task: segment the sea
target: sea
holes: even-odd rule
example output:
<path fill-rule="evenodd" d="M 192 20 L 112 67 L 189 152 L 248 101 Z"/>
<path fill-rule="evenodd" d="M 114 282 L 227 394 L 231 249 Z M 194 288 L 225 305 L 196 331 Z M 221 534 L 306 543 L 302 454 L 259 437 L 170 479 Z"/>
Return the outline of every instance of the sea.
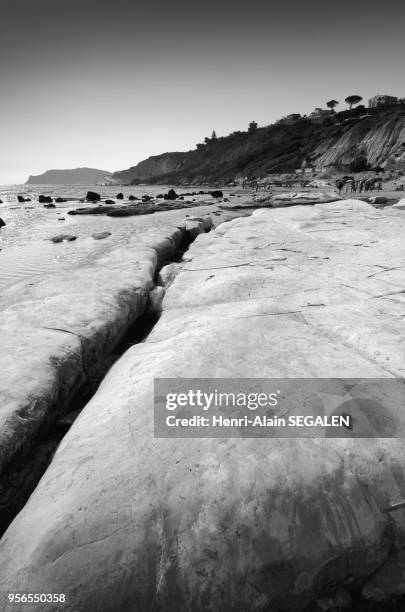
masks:
<path fill-rule="evenodd" d="M 117 204 L 122 202 L 115 197 L 121 191 L 124 195 L 124 203 L 131 194 L 138 197 L 145 195 L 155 196 L 159 193 L 165 193 L 171 187 L 166 185 L 151 186 L 50 185 L 9 185 L 0 187 L 0 217 L 7 225 L 0 229 L 0 292 L 10 285 L 46 274 L 52 274 L 62 268 L 76 266 L 92 257 L 107 253 L 111 249 L 133 237 L 135 232 L 141 234 L 155 227 L 179 222 L 188 214 L 208 212 L 204 208 L 158 212 L 153 214 L 121 218 L 113 218 L 101 215 L 72 216 L 68 214 L 69 210 L 89 205 L 83 202 L 88 190 L 95 191 L 101 195 L 101 201 L 112 198 Z M 59 196 L 69 201 L 56 204 L 56 208 L 47 209 L 37 201 L 40 194 L 55 198 Z M 53 244 L 51 238 L 62 233 L 76 236 L 76 241 Z M 94 240 L 91 234 L 105 231 L 111 232 L 111 236 L 103 240 Z M 18 194 L 32 201 L 18 204 L 17 198 Z M 200 189 L 193 187 L 193 191 Z"/>

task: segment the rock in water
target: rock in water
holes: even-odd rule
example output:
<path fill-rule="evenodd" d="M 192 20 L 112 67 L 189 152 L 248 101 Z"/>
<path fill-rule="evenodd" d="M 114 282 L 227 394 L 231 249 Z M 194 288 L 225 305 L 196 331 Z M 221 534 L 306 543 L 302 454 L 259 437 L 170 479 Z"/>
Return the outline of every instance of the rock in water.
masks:
<path fill-rule="evenodd" d="M 110 236 L 111 236 L 111 232 L 108 231 L 104 231 L 104 232 L 93 233 L 91 237 L 95 240 L 99 240 L 104 239 Z"/>
<path fill-rule="evenodd" d="M 139 200 L 140 199 L 135 196 L 131 195 L 130 195 L 128 199 L 131 201 Z"/>
<path fill-rule="evenodd" d="M 107 199 L 106 201 L 105 199 L 105 204 L 115 204 L 115 201 L 111 199 Z"/>
<path fill-rule="evenodd" d="M 6 225 L 6 224 L 2 218 L 0 218 L 0 228 L 5 227 Z"/>
<path fill-rule="evenodd" d="M 49 204 L 44 204 L 44 208 L 56 208 L 55 204 L 51 203 Z"/>
<path fill-rule="evenodd" d="M 39 195 L 38 200 L 39 203 L 48 204 L 53 202 L 53 199 L 49 196 Z"/>
<path fill-rule="evenodd" d="M 88 191 L 86 196 L 86 200 L 89 201 L 93 202 L 100 201 L 101 197 L 99 193 L 91 191 Z"/>
<path fill-rule="evenodd" d="M 124 199 L 124 197 L 123 193 L 120 193 L 116 195 L 116 199 Z"/>
<path fill-rule="evenodd" d="M 19 203 L 22 203 L 31 201 L 31 199 L 29 198 L 24 198 L 24 196 L 18 195 L 17 198 Z"/>
<path fill-rule="evenodd" d="M 0 204 L 4 203 L 3 202 L 0 198 Z"/>
<path fill-rule="evenodd" d="M 67 201 L 66 199 L 61 197 L 57 197 L 55 200 L 56 203 L 63 203 Z"/>
<path fill-rule="evenodd" d="M 73 235 L 67 234 L 61 234 L 56 236 L 49 239 L 52 242 L 56 244 L 58 243 L 75 241 L 78 237 Z"/>
<path fill-rule="evenodd" d="M 164 195 L 164 199 L 167 200 L 174 200 L 178 198 L 178 194 L 173 190 L 175 189 L 170 189 L 167 194 Z"/>
<path fill-rule="evenodd" d="M 223 192 L 220 190 L 215 190 L 210 192 L 210 195 L 215 198 L 222 198 L 223 196 Z"/>

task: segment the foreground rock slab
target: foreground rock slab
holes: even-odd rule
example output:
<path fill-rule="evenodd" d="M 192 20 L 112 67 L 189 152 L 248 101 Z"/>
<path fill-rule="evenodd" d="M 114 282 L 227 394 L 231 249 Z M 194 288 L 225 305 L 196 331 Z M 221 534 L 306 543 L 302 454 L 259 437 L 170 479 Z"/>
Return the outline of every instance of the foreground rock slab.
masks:
<path fill-rule="evenodd" d="M 153 229 L 95 259 L 76 268 L 40 278 L 34 283 L 17 284 L 2 292 L 0 304 L 0 473 L 20 449 L 27 447 L 38 430 L 64 411 L 79 387 L 85 382 L 89 369 L 112 351 L 127 330 L 144 311 L 159 267 L 173 256 L 183 240 L 199 231 L 206 231 L 210 224 L 206 219 L 187 221 L 180 226 Z M 107 238 L 110 234 L 106 232 L 93 236 L 97 239 Z M 70 238 L 61 234 L 56 241 Z"/>
<path fill-rule="evenodd" d="M 313 601 L 347 601 L 362 589 L 369 599 L 388 582 L 380 567 L 391 564 L 405 541 L 405 513 L 387 511 L 393 501 L 405 499 L 405 447 L 401 439 L 157 439 L 153 432 L 153 380 L 157 377 L 329 377 L 400 378 L 404 376 L 405 216 L 401 210 L 375 209 L 363 203 L 352 200 L 319 206 L 256 211 L 252 216 L 220 225 L 214 232 L 199 236 L 187 253 L 181 271 L 174 277 L 161 306 L 162 315 L 147 341 L 129 349 L 111 371 L 62 442 L 51 465 L 24 509 L 16 518 L 0 543 L 0 590 L 68 593 L 68 612 L 147 610 L 205 611 L 302 610 Z M 378 567 L 382 576 L 375 585 L 366 582 Z M 393 409 L 393 417 L 401 428 L 405 416 Z M 49 603 L 49 611 L 63 609 Z"/>

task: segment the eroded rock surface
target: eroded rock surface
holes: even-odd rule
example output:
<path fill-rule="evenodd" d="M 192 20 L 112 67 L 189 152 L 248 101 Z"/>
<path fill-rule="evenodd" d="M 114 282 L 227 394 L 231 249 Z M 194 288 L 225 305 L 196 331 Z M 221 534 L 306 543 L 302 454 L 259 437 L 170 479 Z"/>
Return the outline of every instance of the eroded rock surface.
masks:
<path fill-rule="evenodd" d="M 85 380 L 89 367 L 110 353 L 125 332 L 144 311 L 159 267 L 173 256 L 187 234 L 186 225 L 162 228 L 154 228 L 120 246 L 113 247 L 108 253 L 77 267 L 38 279 L 35 283 L 19 283 L 2 292 L 0 303 L 0 472 L 20 448 L 28 444 L 38 429 L 66 407 L 75 391 Z M 109 237 L 110 232 L 92 235 L 97 239 Z M 69 236 L 61 235 L 58 240 L 69 240 Z"/>
<path fill-rule="evenodd" d="M 62 442 L 51 465 L 23 511 L 17 517 L 0 543 L 0 591 L 67 592 L 69 612 L 147 610 L 205 611 L 300 610 L 312 602 L 341 601 L 327 594 L 344 584 L 344 601 L 405 543 L 405 513 L 386 511 L 392 501 L 405 499 L 405 449 L 402 439 L 163 439 L 153 438 L 153 381 L 155 377 L 404 377 L 405 216 L 401 210 L 376 209 L 353 200 L 318 206 L 256 211 L 251 217 L 233 220 L 198 238 L 187 253 L 183 267 L 165 294 L 162 315 L 147 341 L 130 348 L 110 372 Z M 364 590 L 370 598 L 387 581 L 383 575 L 376 586 L 372 584 Z M 401 427 L 405 417 L 393 407 L 393 416 Z"/>

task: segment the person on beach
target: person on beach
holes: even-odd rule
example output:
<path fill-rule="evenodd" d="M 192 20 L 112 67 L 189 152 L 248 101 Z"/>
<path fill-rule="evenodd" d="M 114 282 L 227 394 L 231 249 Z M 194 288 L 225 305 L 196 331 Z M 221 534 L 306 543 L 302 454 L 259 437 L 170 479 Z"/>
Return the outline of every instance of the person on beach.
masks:
<path fill-rule="evenodd" d="M 337 180 L 335 184 L 336 184 L 336 187 L 338 190 L 339 195 L 341 195 L 342 190 L 344 185 L 344 181 L 342 180 Z"/>

